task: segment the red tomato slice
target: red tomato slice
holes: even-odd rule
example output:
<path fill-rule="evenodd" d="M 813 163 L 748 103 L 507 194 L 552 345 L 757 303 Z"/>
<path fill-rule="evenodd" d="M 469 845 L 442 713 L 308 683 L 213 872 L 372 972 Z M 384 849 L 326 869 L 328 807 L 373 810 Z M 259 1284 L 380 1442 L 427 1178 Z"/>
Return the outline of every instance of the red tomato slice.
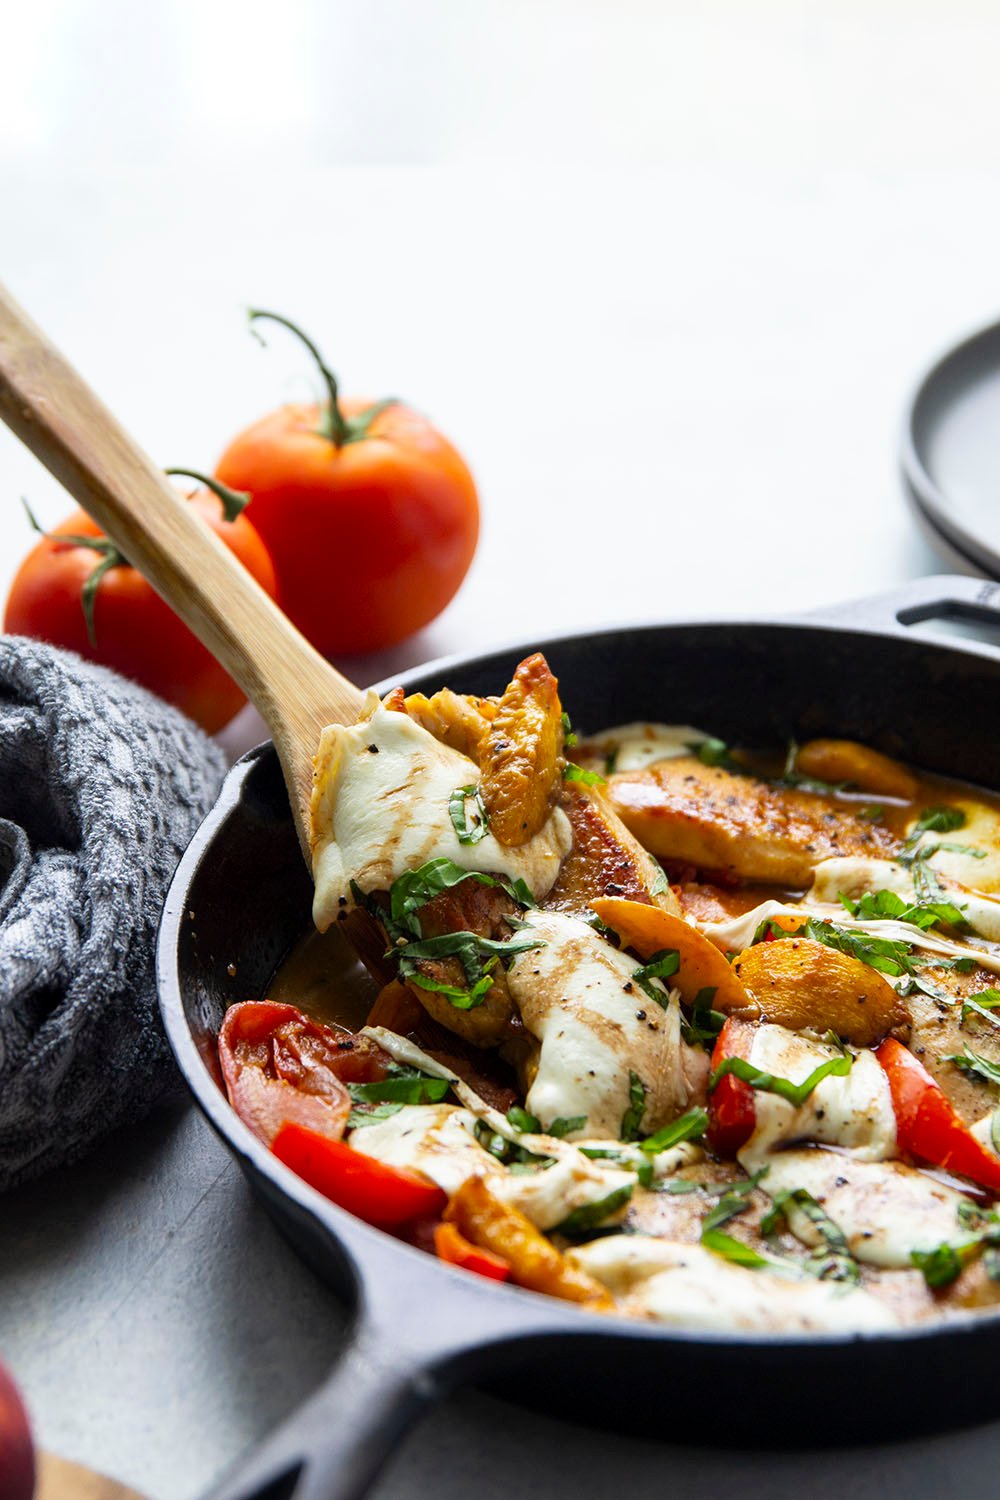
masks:
<path fill-rule="evenodd" d="M 343 1081 L 370 1081 L 384 1076 L 390 1060 L 369 1040 L 345 1035 L 310 1019 L 293 1006 L 265 1001 L 236 1004 L 227 1011 L 219 1037 L 220 1065 L 230 1101 L 242 1120 L 268 1145 L 285 1122 L 294 1121 L 333 1139 L 341 1138 L 352 1103 Z"/>
<path fill-rule="evenodd" d="M 508 1261 L 502 1257 L 475 1245 L 464 1237 L 452 1223 L 441 1223 L 435 1227 L 434 1238 L 435 1250 L 440 1260 L 497 1281 L 505 1281 L 509 1279 L 511 1267 Z"/>
<path fill-rule="evenodd" d="M 995 1192 L 1000 1192 L 1000 1160 L 972 1135 L 940 1087 L 914 1055 L 895 1039 L 887 1038 L 874 1052 L 886 1074 L 897 1124 L 897 1139 L 900 1152 L 964 1176 Z"/>
<path fill-rule="evenodd" d="M 278 1131 L 271 1148 L 274 1154 L 307 1182 L 335 1203 L 366 1222 L 379 1227 L 393 1227 L 427 1214 L 439 1214 L 448 1200 L 443 1191 L 421 1174 L 387 1165 L 353 1149 L 344 1142 L 331 1139 L 299 1124 L 288 1123 Z"/>
<path fill-rule="evenodd" d="M 709 1097 L 709 1113 L 708 1140 L 714 1149 L 724 1155 L 735 1155 L 752 1134 L 756 1123 L 754 1092 L 750 1085 L 728 1073 L 721 1078 Z M 712 1055 L 712 1067 L 717 1069 L 727 1057 L 750 1058 L 755 1026 L 751 1023 L 730 1015 L 719 1034 Z"/>

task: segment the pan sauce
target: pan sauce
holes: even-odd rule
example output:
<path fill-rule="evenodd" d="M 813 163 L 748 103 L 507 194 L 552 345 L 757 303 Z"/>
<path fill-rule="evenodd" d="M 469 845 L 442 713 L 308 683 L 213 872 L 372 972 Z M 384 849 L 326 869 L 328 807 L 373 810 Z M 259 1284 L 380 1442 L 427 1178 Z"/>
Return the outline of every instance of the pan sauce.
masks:
<path fill-rule="evenodd" d="M 759 1211 L 735 1215 L 731 1227 L 761 1262 L 752 1270 L 672 1232 L 662 1189 L 681 1182 L 697 1185 L 675 1198 L 678 1207 L 696 1200 L 703 1211 L 717 1201 L 704 1148 L 690 1144 L 653 1157 L 653 1182 L 643 1186 L 629 1167 L 642 1156 L 615 1131 L 646 1036 L 630 996 L 627 1015 L 604 1011 L 615 1044 L 596 1026 L 571 1035 L 580 994 L 620 967 L 623 985 L 637 962 L 587 928 L 587 939 L 561 914 L 529 911 L 524 920 L 546 940 L 544 962 L 530 951 L 515 957 L 507 973 L 510 992 L 542 1051 L 524 1105 L 545 1121 L 587 1115 L 586 1128 L 568 1132 L 569 1139 L 522 1135 L 413 1044 L 392 1049 L 397 1060 L 455 1080 L 460 1105 L 407 1106 L 385 1121 L 353 1130 L 350 1145 L 389 1163 L 421 1169 L 451 1193 L 468 1172 L 478 1172 L 539 1227 L 550 1232 L 576 1210 L 632 1183 L 630 1204 L 594 1221 L 600 1235 L 589 1243 L 562 1242 L 569 1258 L 610 1290 L 622 1312 L 688 1327 L 803 1330 L 882 1327 L 998 1300 L 984 1278 L 963 1273 L 949 1293 L 929 1292 L 911 1255 L 964 1239 L 955 1213 L 960 1202 L 984 1202 L 982 1192 L 896 1160 L 895 1122 L 884 1075 L 870 1052 L 854 1049 L 850 1075 L 824 1079 L 799 1111 L 775 1093 L 755 1092 L 756 1127 L 738 1156 L 737 1181 L 762 1174 L 755 1198 L 804 1189 L 842 1232 L 860 1267 L 860 1284 L 819 1279 L 801 1273 L 802 1248 L 823 1243 L 813 1219 L 792 1206 L 785 1227 L 762 1239 Z M 921 777 L 907 799 L 879 796 L 879 826 L 902 839 L 920 809 L 946 804 L 963 814 L 962 832 L 926 861 L 945 882 L 946 893 L 966 908 L 975 936 L 920 931 L 907 924 L 849 918 L 836 897 L 889 889 L 913 900 L 912 875 L 893 859 L 840 855 L 818 863 L 809 892 L 714 884 L 704 871 L 673 872 L 685 912 L 720 948 L 740 950 L 766 919 L 807 915 L 908 944 L 929 958 L 973 957 L 978 971 L 1000 974 L 1000 852 L 1000 799 L 938 777 Z M 335 929 L 305 937 L 276 975 L 268 993 L 350 1032 L 360 1029 L 377 991 Z M 597 736 L 588 745 L 595 767 L 614 755 L 615 774 L 641 771 L 668 758 L 680 759 L 709 738 L 688 726 L 631 726 Z M 667 1092 L 661 1105 L 647 1093 L 637 1126 L 643 1135 L 683 1112 L 693 1095 L 682 1064 L 679 992 L 654 979 L 662 992 L 655 1021 L 674 1035 L 656 1084 Z M 799 1084 L 834 1047 L 767 1024 L 755 1035 L 753 1066 Z M 484 1123 L 553 1161 L 544 1171 L 513 1175 L 477 1142 L 476 1126 Z M 954 1085 L 968 1122 L 987 1146 L 995 1089 L 958 1076 Z M 457 846 L 463 868 L 505 869 L 480 846 Z M 965 1041 L 988 1056 L 999 1053 L 987 1021 L 968 1031 Z M 840 791 L 831 796 L 832 806 L 869 807 L 872 794 Z M 566 850 L 566 829 L 546 830 L 543 859 Z M 744 769 L 775 776 L 774 759 L 748 756 Z M 662 1224 L 653 1238 L 645 1228 L 652 1199 Z M 557 994 L 570 968 L 576 973 L 572 997 Z M 409 799 L 408 819 L 415 828 L 427 827 Z M 548 1004 L 544 999 L 547 977 L 560 976 Z M 745 911 L 746 891 L 767 899 Z M 559 1041 L 544 1054 L 550 1025 Z M 377 842 L 379 829 L 370 827 L 359 836 Z M 613 1166 L 580 1149 L 615 1157 Z M 951 880 L 978 890 L 957 893 Z"/>

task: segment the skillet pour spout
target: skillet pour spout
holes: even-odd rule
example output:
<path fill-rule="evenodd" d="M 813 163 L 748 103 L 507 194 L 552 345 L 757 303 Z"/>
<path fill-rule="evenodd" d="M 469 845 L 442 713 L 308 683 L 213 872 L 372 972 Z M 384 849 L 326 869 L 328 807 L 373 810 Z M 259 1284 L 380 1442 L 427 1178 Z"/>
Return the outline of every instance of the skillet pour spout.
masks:
<path fill-rule="evenodd" d="M 295 1177 L 248 1132 L 224 1099 L 214 1061 L 214 1039 L 228 1004 L 262 995 L 280 961 L 310 924 L 311 893 L 276 756 L 265 744 L 239 762 L 176 872 L 161 925 L 157 962 L 161 1010 L 171 1046 L 195 1099 L 292 1245 L 355 1309 L 344 1355 L 325 1385 L 210 1495 L 212 1500 L 348 1500 L 366 1494 L 405 1427 L 456 1384 L 472 1381 L 538 1409 L 651 1437 L 649 1409 L 637 1392 L 669 1390 L 669 1440 L 764 1447 L 874 1441 L 986 1420 L 1000 1411 L 991 1378 L 1000 1354 L 1000 1320 L 989 1313 L 887 1332 L 795 1338 L 725 1331 L 712 1335 L 593 1314 L 514 1288 L 480 1281 L 351 1218 Z M 575 724 L 586 730 L 642 718 L 702 724 L 726 740 L 763 745 L 821 737 L 854 738 L 932 771 L 1000 788 L 1000 648 L 914 634 L 911 626 L 930 620 L 965 621 L 1000 629 L 1000 585 L 946 576 L 917 580 L 892 593 L 798 619 L 682 622 L 605 630 L 430 664 L 402 678 L 407 691 L 490 693 L 527 651 L 541 649 L 550 661 Z M 723 1435 L 704 1393 L 723 1382 L 742 1397 L 727 1406 Z"/>

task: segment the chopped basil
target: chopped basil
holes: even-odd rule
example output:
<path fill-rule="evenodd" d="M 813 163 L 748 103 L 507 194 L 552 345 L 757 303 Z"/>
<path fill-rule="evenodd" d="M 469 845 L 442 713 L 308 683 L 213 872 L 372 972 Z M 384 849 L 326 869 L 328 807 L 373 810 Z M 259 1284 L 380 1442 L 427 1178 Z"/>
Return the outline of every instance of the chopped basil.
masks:
<path fill-rule="evenodd" d="M 491 972 L 500 958 L 506 958 L 545 946 L 542 940 L 515 937 L 505 940 L 488 939 L 470 931 L 460 931 L 414 941 L 388 949 L 387 956 L 397 960 L 400 977 L 423 989 L 442 993 L 456 1009 L 468 1010 L 481 1004 L 492 984 Z M 440 982 L 425 974 L 419 967 L 422 962 L 438 960 L 449 957 L 457 958 L 462 967 L 468 988 L 463 989 Z"/>
<path fill-rule="evenodd" d="M 619 747 L 615 746 L 606 754 L 604 770 L 605 777 L 610 777 L 616 769 L 619 752 Z"/>
<path fill-rule="evenodd" d="M 372 1104 L 388 1102 L 411 1105 L 441 1102 L 447 1094 L 451 1085 L 447 1079 L 431 1077 L 413 1070 L 394 1070 L 386 1078 L 374 1082 L 348 1084 L 348 1090 L 354 1102 Z"/>
<path fill-rule="evenodd" d="M 990 1136 L 993 1149 L 1000 1155 L 1000 1106 L 993 1113 L 991 1117 L 990 1130 Z"/>
<path fill-rule="evenodd" d="M 703 1228 L 700 1241 L 702 1246 L 736 1264 L 753 1269 L 762 1269 L 775 1264 L 741 1241 L 715 1228 Z"/>
<path fill-rule="evenodd" d="M 556 1138 L 563 1138 L 585 1127 L 587 1120 L 587 1115 L 573 1117 L 559 1117 L 552 1121 L 548 1127 L 547 1134 Z"/>
<path fill-rule="evenodd" d="M 918 928 L 923 931 L 940 923 L 967 931 L 969 925 L 962 909 L 950 901 L 921 901 L 915 904 L 908 903 L 894 891 L 884 889 L 876 892 L 866 892 L 856 902 L 842 894 L 838 897 L 850 915 L 866 920 L 895 920 Z"/>
<path fill-rule="evenodd" d="M 995 1063 L 979 1054 L 973 1052 L 966 1046 L 962 1054 L 955 1054 L 947 1056 L 944 1060 L 951 1062 L 967 1073 L 995 1085 L 1000 1085 L 1000 1064 Z"/>
<path fill-rule="evenodd" d="M 669 882 L 666 874 L 662 867 L 656 859 L 650 856 L 651 861 L 655 867 L 657 873 L 652 884 L 649 888 L 649 895 L 656 896 L 665 893 L 669 888 Z"/>
<path fill-rule="evenodd" d="M 714 737 L 710 737 L 705 740 L 689 747 L 704 765 L 738 772 L 741 769 L 732 758 L 728 745 L 722 740 Z"/>
<path fill-rule="evenodd" d="M 531 1169 L 544 1169 L 553 1165 L 555 1158 L 530 1152 L 522 1145 L 491 1129 L 485 1120 L 477 1120 L 474 1129 L 474 1136 L 480 1146 L 499 1161 L 512 1169 L 519 1167 L 527 1167 Z"/>
<path fill-rule="evenodd" d="M 714 1229 L 746 1211 L 749 1206 L 752 1194 L 769 1169 L 765 1167 L 748 1178 L 714 1186 L 714 1188 L 705 1185 L 706 1192 L 715 1192 L 720 1194 L 718 1203 L 703 1219 L 703 1231 Z"/>
<path fill-rule="evenodd" d="M 480 872 L 463 869 L 445 857 L 438 857 L 399 877 L 390 888 L 390 902 L 388 914 L 376 907 L 373 913 L 386 927 L 392 941 L 401 935 L 421 938 L 422 930 L 416 913 L 442 892 L 470 879 L 482 885 L 501 889 L 522 907 L 535 906 L 534 897 L 522 879 L 512 882 Z M 352 883 L 355 899 L 367 903 L 372 898 L 363 896 Z"/>
<path fill-rule="evenodd" d="M 580 1152 L 589 1159 L 608 1160 L 628 1171 L 634 1172 L 640 1185 L 645 1188 L 651 1188 L 653 1184 L 653 1165 L 647 1160 L 636 1160 L 629 1154 L 613 1148 L 580 1146 Z"/>
<path fill-rule="evenodd" d="M 568 713 L 564 710 L 561 714 L 561 721 L 564 738 L 564 745 L 569 748 L 574 747 L 578 742 L 578 736 L 573 729 Z"/>
<path fill-rule="evenodd" d="M 775 1195 L 772 1206 L 761 1222 L 761 1233 L 765 1236 L 772 1234 L 782 1218 L 788 1221 L 788 1205 L 792 1205 L 806 1216 L 819 1234 L 822 1244 L 813 1251 L 803 1264 L 805 1270 L 819 1279 L 860 1283 L 860 1270 L 842 1230 L 807 1190 L 801 1188 L 781 1191 Z"/>
<path fill-rule="evenodd" d="M 961 809 L 953 806 L 937 805 L 926 809 L 921 813 L 908 838 L 908 842 L 927 831 L 938 832 L 951 832 L 964 826 L 967 820 L 965 812 Z"/>
<path fill-rule="evenodd" d="M 700 1191 L 704 1185 L 692 1180 L 679 1178 L 663 1184 L 661 1191 L 671 1195 L 679 1195 L 688 1194 Z"/>
<path fill-rule="evenodd" d="M 799 747 L 795 739 L 789 739 L 783 775 L 773 784 L 794 788 L 818 795 L 834 795 L 852 784 L 847 782 L 831 783 L 801 774 L 797 770 Z"/>
<path fill-rule="evenodd" d="M 524 1134 L 536 1134 L 541 1133 L 541 1125 L 538 1119 L 520 1106 L 513 1106 L 507 1111 L 506 1118 L 513 1128 Z"/>
<path fill-rule="evenodd" d="M 669 996 L 652 983 L 653 979 L 667 979 L 678 971 L 680 964 L 680 956 L 678 950 L 662 949 L 652 955 L 648 962 L 633 972 L 632 978 L 648 997 L 665 1009 L 669 1002 Z"/>
<path fill-rule="evenodd" d="M 563 781 L 572 782 L 577 782 L 591 787 L 605 784 L 606 778 L 597 772 L 587 770 L 572 762 L 567 761 L 562 772 Z"/>
<path fill-rule="evenodd" d="M 726 1020 L 725 1014 L 711 1008 L 718 987 L 710 986 L 699 989 L 693 1001 L 690 1020 L 682 1018 L 681 1026 L 683 1039 L 690 1045 L 713 1045 Z"/>
<path fill-rule="evenodd" d="M 933 1289 L 940 1289 L 953 1283 L 961 1272 L 966 1258 L 962 1252 L 969 1247 L 957 1247 L 944 1243 L 929 1251 L 911 1250 L 910 1259 L 912 1264 L 923 1273 L 927 1286 Z"/>
<path fill-rule="evenodd" d="M 449 800 L 449 814 L 459 842 L 464 845 L 474 845 L 486 837 L 489 831 L 489 815 L 484 803 L 479 785 L 474 784 L 454 789 Z M 470 826 L 468 819 L 469 815 L 467 804 L 471 801 L 473 805 L 473 813 L 475 820 Z"/>
<path fill-rule="evenodd" d="M 352 1108 L 348 1116 L 345 1128 L 351 1130 L 365 1127 L 379 1122 L 399 1112 L 403 1107 L 402 1103 L 387 1102 L 368 1108 Z"/>
<path fill-rule="evenodd" d="M 633 1184 L 626 1183 L 612 1191 L 603 1198 L 576 1208 L 559 1224 L 551 1232 L 570 1237 L 580 1236 L 595 1228 L 629 1201 L 633 1192 Z"/>
<path fill-rule="evenodd" d="M 874 823 L 880 823 L 884 821 L 885 811 L 884 807 L 879 804 L 869 804 L 859 808 L 859 816 L 866 821 Z"/>
<path fill-rule="evenodd" d="M 711 1073 L 708 1086 L 710 1094 L 716 1088 L 722 1077 L 731 1074 L 756 1089 L 777 1094 L 795 1107 L 801 1107 L 823 1080 L 830 1076 L 845 1076 L 849 1074 L 853 1060 L 852 1055 L 844 1050 L 840 1056 L 827 1059 L 811 1072 L 805 1080 L 798 1084 L 755 1068 L 749 1061 L 738 1057 L 728 1057 Z"/>
<path fill-rule="evenodd" d="M 640 1142 L 641 1150 L 650 1155 L 655 1155 L 685 1141 L 700 1139 L 704 1134 L 708 1124 L 708 1113 L 703 1107 L 694 1107 L 677 1119 Z"/>
<path fill-rule="evenodd" d="M 969 996 L 962 1002 L 961 1015 L 962 1025 L 974 1015 L 986 1020 L 996 1026 L 1000 1026 L 1000 1015 L 993 1014 L 994 1009 L 1000 1005 L 1000 990 L 989 988 Z"/>
<path fill-rule="evenodd" d="M 639 1138 L 642 1119 L 645 1112 L 646 1100 L 646 1089 L 636 1072 L 629 1072 L 629 1105 L 622 1119 L 620 1130 L 620 1138 L 624 1141 L 633 1141 Z"/>

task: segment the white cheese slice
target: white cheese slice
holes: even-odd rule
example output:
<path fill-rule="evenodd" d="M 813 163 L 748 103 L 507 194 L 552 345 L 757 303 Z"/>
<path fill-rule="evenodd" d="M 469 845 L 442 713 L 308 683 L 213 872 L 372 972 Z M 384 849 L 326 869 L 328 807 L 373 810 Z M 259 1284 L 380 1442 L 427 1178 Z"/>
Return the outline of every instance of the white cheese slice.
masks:
<path fill-rule="evenodd" d="M 587 749 L 605 757 L 614 754 L 614 770 L 623 772 L 641 770 L 658 761 L 690 755 L 693 749 L 710 738 L 705 732 L 688 725 L 668 725 L 646 722 L 632 722 L 603 730 L 597 735 L 587 737 Z"/>
<path fill-rule="evenodd" d="M 796 1106 L 776 1093 L 754 1089 L 755 1131 L 740 1152 L 740 1159 L 751 1173 L 770 1160 L 775 1149 L 793 1142 L 819 1142 L 847 1148 L 859 1159 L 877 1162 L 895 1157 L 897 1148 L 897 1130 L 886 1074 L 871 1051 L 862 1050 L 855 1053 L 847 1076 L 830 1075 L 821 1081 L 801 1106 Z M 798 1085 L 826 1061 L 842 1055 L 837 1048 L 774 1024 L 763 1024 L 755 1029 L 749 1060 L 757 1069 Z M 770 1192 L 771 1173 L 763 1186 Z"/>
<path fill-rule="evenodd" d="M 461 844 L 448 809 L 455 789 L 479 784 L 479 769 L 471 759 L 437 741 L 429 732 L 406 715 L 378 705 L 367 719 L 351 726 L 329 725 L 322 733 L 316 763 L 312 817 L 313 870 L 315 886 L 313 917 L 318 930 L 326 930 L 342 906 L 353 904 L 349 886 L 353 879 L 364 892 L 387 890 L 399 876 L 435 857 L 444 856 L 462 868 L 524 879 L 536 898 L 541 899 L 554 885 L 562 861 L 573 843 L 570 825 L 561 809 L 554 810 L 542 830 L 524 845 L 512 849 L 500 844 L 490 832 L 476 843 Z"/>
<path fill-rule="evenodd" d="M 900 1268 L 910 1267 L 912 1250 L 929 1251 L 944 1243 L 958 1243 L 969 1237 L 959 1224 L 957 1209 L 966 1196 L 932 1176 L 897 1161 L 865 1161 L 843 1152 L 819 1148 L 776 1152 L 763 1160 L 754 1157 L 754 1170 L 765 1164 L 769 1168 L 759 1187 L 772 1196 L 784 1190 L 806 1189 L 844 1234 L 851 1252 L 857 1259 L 879 1267 Z M 804 1214 L 793 1211 L 790 1228 L 806 1245 L 820 1244 L 820 1235 Z M 739 1160 L 749 1167 L 741 1151 Z"/>
<path fill-rule="evenodd" d="M 808 1334 L 819 1332 L 872 1331 L 895 1326 L 897 1321 L 888 1307 L 865 1290 L 836 1282 L 786 1277 L 764 1269 L 748 1269 L 726 1261 L 700 1245 L 682 1244 L 640 1236 L 609 1236 L 566 1252 L 570 1260 L 606 1286 L 619 1302 L 619 1311 L 668 1325 L 701 1331 L 767 1331 Z"/>
<path fill-rule="evenodd" d="M 420 1171 L 451 1196 L 470 1176 L 499 1177 L 505 1174 L 505 1168 L 474 1139 L 475 1116 L 470 1111 L 445 1104 L 432 1105 L 409 1105 L 383 1120 L 352 1130 L 348 1143 L 353 1149 L 392 1166 Z"/>
<path fill-rule="evenodd" d="M 638 1079 L 646 1093 L 640 1126 L 646 1134 L 680 1114 L 688 1105 L 689 1092 L 683 1068 L 679 997 L 656 981 L 651 982 L 662 1000 L 651 999 L 634 980 L 640 961 L 612 946 L 582 919 L 563 913 L 531 909 L 525 915 L 523 935 L 540 938 L 545 946 L 516 955 L 507 973 L 507 984 L 526 1028 L 540 1043 L 537 1071 L 526 1099 L 526 1108 L 548 1126 L 555 1118 L 587 1117 L 583 1134 L 619 1139 L 623 1119 L 631 1107 L 631 1079 Z"/>

